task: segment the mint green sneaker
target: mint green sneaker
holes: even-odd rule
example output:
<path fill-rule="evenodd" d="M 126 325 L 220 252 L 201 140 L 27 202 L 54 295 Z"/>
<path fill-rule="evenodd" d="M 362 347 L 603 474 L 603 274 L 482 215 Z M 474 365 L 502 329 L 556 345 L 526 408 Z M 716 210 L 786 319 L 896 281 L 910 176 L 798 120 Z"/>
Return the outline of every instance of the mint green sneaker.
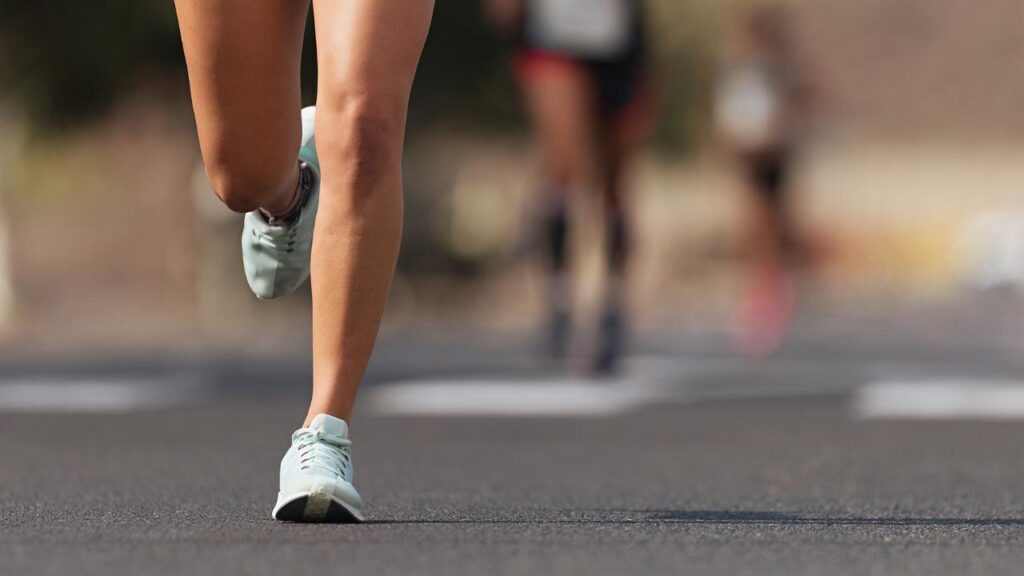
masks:
<path fill-rule="evenodd" d="M 298 219 L 286 226 L 273 225 L 259 210 L 245 214 L 241 243 L 244 269 L 250 287 L 259 299 L 272 299 L 292 293 L 308 279 L 313 231 L 318 205 L 320 167 L 314 139 L 315 107 L 307 107 L 301 111 L 302 135 L 299 160 L 307 164 L 312 172 L 313 182 L 309 198 Z"/>
<path fill-rule="evenodd" d="M 272 514 L 276 520 L 298 522 L 363 522 L 362 499 L 352 484 L 354 471 L 351 457 L 347 423 L 343 420 L 326 414 L 320 414 L 315 417 L 308 428 L 301 428 L 293 433 L 291 446 L 282 460 L 280 471 L 280 487 L 276 504 Z"/>

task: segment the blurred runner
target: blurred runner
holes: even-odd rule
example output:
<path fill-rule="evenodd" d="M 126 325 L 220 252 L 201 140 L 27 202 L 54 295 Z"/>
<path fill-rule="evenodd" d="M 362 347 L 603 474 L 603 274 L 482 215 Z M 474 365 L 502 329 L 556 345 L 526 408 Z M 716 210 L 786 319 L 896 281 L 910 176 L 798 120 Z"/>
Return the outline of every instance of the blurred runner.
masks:
<path fill-rule="evenodd" d="M 641 0 L 488 0 L 489 14 L 498 28 L 515 40 L 517 51 L 513 62 L 542 156 L 541 185 L 544 239 L 549 262 L 547 348 L 554 359 L 566 356 L 572 326 L 569 245 L 572 206 L 583 195 L 599 195 L 602 204 L 606 243 L 604 250 L 608 273 L 593 369 L 599 372 L 613 371 L 623 350 L 626 329 L 624 316 L 625 278 L 629 265 L 631 233 L 624 174 L 633 154 L 649 130 L 652 118 L 651 93 L 647 75 Z"/>
<path fill-rule="evenodd" d="M 794 306 L 795 290 L 794 272 L 804 249 L 793 221 L 791 179 L 798 141 L 808 110 L 810 91 L 796 60 L 784 12 L 780 7 L 765 5 L 743 11 L 736 24 L 733 44 L 723 63 L 715 100 L 717 127 L 740 170 L 749 193 L 748 229 L 745 240 L 750 264 L 748 284 L 736 318 L 735 332 L 738 344 L 745 353 L 761 356 L 773 353 L 783 342 Z"/>
<path fill-rule="evenodd" d="M 375 0 L 315 0 L 318 61 L 318 106 L 300 110 L 300 59 L 310 0 L 175 0 L 204 164 L 212 187 L 230 209 L 245 213 L 241 244 L 243 265 L 250 287 L 259 299 L 274 299 L 289 294 L 310 278 L 312 290 L 313 365 L 312 398 L 304 423 L 294 432 L 280 467 L 278 498 L 272 512 L 274 519 L 290 521 L 362 521 L 362 501 L 354 486 L 348 427 L 358 389 L 373 348 L 396 263 L 402 227 L 401 159 L 409 94 L 432 15 L 433 1 Z M 276 327 L 266 322 L 262 329 L 272 332 Z"/>

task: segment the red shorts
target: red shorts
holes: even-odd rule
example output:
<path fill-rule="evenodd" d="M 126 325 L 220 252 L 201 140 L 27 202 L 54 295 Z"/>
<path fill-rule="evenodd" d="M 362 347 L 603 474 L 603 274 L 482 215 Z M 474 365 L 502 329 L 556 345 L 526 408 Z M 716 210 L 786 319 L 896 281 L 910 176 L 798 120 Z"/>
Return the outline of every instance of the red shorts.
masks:
<path fill-rule="evenodd" d="M 625 123 L 631 126 L 643 126 L 649 124 L 655 98 L 649 76 L 639 62 L 629 61 L 615 62 L 593 61 L 565 54 L 532 48 L 523 48 L 513 57 L 512 64 L 513 71 L 520 82 L 527 85 L 536 83 L 549 76 L 567 71 L 574 73 L 584 72 L 593 84 L 601 116 L 617 123 Z"/>

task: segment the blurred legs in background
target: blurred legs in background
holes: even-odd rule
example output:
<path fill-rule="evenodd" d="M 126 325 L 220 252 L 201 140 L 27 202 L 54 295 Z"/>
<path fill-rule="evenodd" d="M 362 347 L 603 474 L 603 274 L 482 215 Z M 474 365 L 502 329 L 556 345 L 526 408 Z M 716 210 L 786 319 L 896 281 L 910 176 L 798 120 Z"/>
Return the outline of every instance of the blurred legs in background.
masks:
<path fill-rule="evenodd" d="M 628 211 L 625 186 L 626 168 L 631 155 L 640 142 L 636 136 L 634 119 L 624 116 L 606 125 L 604 160 L 601 183 L 603 192 L 603 217 L 605 221 L 605 242 L 604 251 L 607 269 L 605 292 L 600 318 L 598 347 L 595 362 L 595 369 L 599 372 L 609 372 L 614 370 L 623 348 L 626 328 L 624 316 L 626 286 L 632 243 L 631 221 Z"/>
<path fill-rule="evenodd" d="M 567 355 L 571 329 L 572 293 L 569 279 L 572 203 L 587 199 L 580 194 L 592 194 L 600 200 L 605 242 L 603 249 L 606 269 L 605 291 L 600 311 L 598 339 L 592 368 L 600 374 L 613 371 L 622 352 L 625 333 L 624 306 L 629 253 L 630 223 L 625 203 L 625 173 L 630 157 L 642 138 L 644 130 L 638 128 L 639 116 L 633 113 L 639 98 L 637 71 L 634 66 L 604 65 L 527 49 L 519 58 L 518 70 L 541 156 L 541 187 L 544 192 L 543 215 L 549 267 L 548 298 L 547 353 L 557 360 Z M 608 94 L 617 91 L 625 95 L 621 100 Z"/>
<path fill-rule="evenodd" d="M 570 211 L 575 194 L 588 192 L 596 187 L 594 175 L 596 125 L 594 121 L 596 105 L 586 67 L 569 59 L 530 54 L 521 58 L 519 71 L 534 132 L 541 155 L 541 215 L 549 267 L 547 280 L 548 320 L 546 341 L 547 351 L 553 358 L 560 359 L 567 354 L 571 328 L 570 244 L 572 217 Z"/>
<path fill-rule="evenodd" d="M 737 339 L 743 351 L 754 356 L 770 354 L 780 347 L 788 329 L 795 297 L 795 282 L 794 273 L 800 257 L 800 247 L 790 211 L 791 197 L 788 178 L 790 169 L 788 155 L 783 151 L 759 154 L 745 159 L 748 206 L 745 243 L 750 261 L 746 291 L 738 312 Z"/>
<path fill-rule="evenodd" d="M 718 130 L 734 157 L 742 179 L 748 206 L 744 242 L 749 263 L 747 285 L 736 316 L 735 334 L 738 347 L 745 353 L 756 356 L 770 355 L 781 346 L 788 330 L 795 297 L 794 274 L 805 255 L 802 240 L 795 227 L 791 183 L 792 164 L 807 121 L 812 92 L 804 73 L 796 58 L 786 13 L 780 5 L 758 5 L 737 12 L 727 57 L 722 62 L 716 94 L 715 111 Z"/>

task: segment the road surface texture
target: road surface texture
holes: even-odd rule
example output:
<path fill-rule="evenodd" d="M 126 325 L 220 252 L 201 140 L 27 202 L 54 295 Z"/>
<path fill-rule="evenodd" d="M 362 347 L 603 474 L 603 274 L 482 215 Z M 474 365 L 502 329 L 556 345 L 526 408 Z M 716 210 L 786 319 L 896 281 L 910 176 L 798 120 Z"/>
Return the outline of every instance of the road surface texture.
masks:
<path fill-rule="evenodd" d="M 774 359 L 758 362 L 735 359 L 722 347 L 690 334 L 661 338 L 632 356 L 620 378 L 600 380 L 563 376 L 534 366 L 523 345 L 473 338 L 386 340 L 373 364 L 354 429 L 357 483 L 367 502 L 370 521 L 363 525 L 292 525 L 271 521 L 279 460 L 304 409 L 309 375 L 303 358 L 273 363 L 237 357 L 50 362 L 10 359 L 0 369 L 0 574 L 375 574 L 733 574 L 780 575 L 819 574 L 1014 574 L 1024 568 L 1024 430 L 1020 344 L 957 339 L 955 332 L 945 339 L 906 340 L 893 334 L 840 339 L 803 338 Z M 915 414 L 915 387 L 940 400 L 940 413 Z M 431 394 L 459 398 L 451 412 Z M 1000 392 L 995 397 L 970 395 L 976 389 Z M 546 405 L 557 408 L 530 417 L 530 411 Z"/>

